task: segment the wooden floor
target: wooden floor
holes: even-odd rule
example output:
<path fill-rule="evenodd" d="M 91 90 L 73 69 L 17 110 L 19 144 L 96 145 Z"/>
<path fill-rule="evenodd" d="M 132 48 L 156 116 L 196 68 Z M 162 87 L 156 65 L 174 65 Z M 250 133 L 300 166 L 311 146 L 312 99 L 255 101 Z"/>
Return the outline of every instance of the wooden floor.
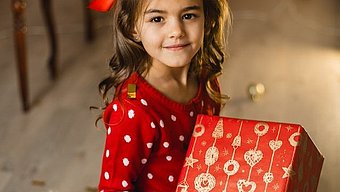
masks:
<path fill-rule="evenodd" d="M 49 53 L 49 49 L 44 24 L 41 17 L 38 1 L 28 2 L 27 12 L 28 34 L 27 39 L 29 74 L 30 98 L 33 107 L 30 112 L 26 114 L 22 113 L 18 90 L 16 69 L 12 36 L 12 20 L 8 2 L 1 1 L 0 16 L 7 19 L 1 19 L 0 26 L 1 35 L 0 40 L 0 55 L 1 59 L 0 66 L 0 159 L 0 192 L 17 192 L 21 191 L 34 192 L 80 192 L 89 191 L 97 186 L 104 140 L 104 129 L 94 127 L 94 121 L 99 111 L 90 111 L 89 106 L 93 105 L 97 106 L 101 105 L 97 90 L 97 84 L 106 72 L 106 64 L 110 54 L 110 30 L 109 21 L 105 15 L 96 14 L 96 40 L 89 44 L 84 39 L 82 5 L 81 1 L 77 3 L 67 4 L 68 1 L 54 1 L 54 8 L 56 16 L 59 41 L 60 45 L 59 58 L 59 79 L 53 83 L 49 78 L 46 64 Z"/>
<path fill-rule="evenodd" d="M 49 78 L 46 63 L 49 51 L 44 25 L 40 13 L 38 1 L 28 2 L 27 12 L 28 34 L 27 38 L 31 111 L 25 115 L 21 110 L 21 105 L 19 97 L 12 34 L 12 17 L 9 7 L 9 1 L 0 1 L 0 169 L 0 192 L 89 192 L 96 187 L 98 180 L 105 133 L 102 127 L 96 128 L 93 123 L 98 112 L 89 110 L 89 106 L 94 105 L 99 106 L 101 101 L 97 93 L 97 83 L 108 73 L 106 65 L 110 56 L 111 43 L 109 14 L 95 14 L 96 24 L 96 40 L 91 43 L 84 42 L 82 3 L 77 1 L 58 0 L 53 2 L 57 23 L 60 47 L 59 58 L 59 79 L 53 83 Z M 230 38 L 230 58 L 221 79 L 223 91 L 231 96 L 232 100 L 222 112 L 224 116 L 302 123 L 326 159 L 319 184 L 319 192 L 339 192 L 340 184 L 337 180 L 340 176 L 340 152 L 338 154 L 340 133 L 340 31 L 339 3 L 334 0 L 286 1 L 263 0 L 255 2 L 251 0 L 230 1 L 234 14 L 234 23 L 233 32 Z M 267 93 L 257 102 L 251 102 L 246 88 L 253 82 L 264 83 Z"/>

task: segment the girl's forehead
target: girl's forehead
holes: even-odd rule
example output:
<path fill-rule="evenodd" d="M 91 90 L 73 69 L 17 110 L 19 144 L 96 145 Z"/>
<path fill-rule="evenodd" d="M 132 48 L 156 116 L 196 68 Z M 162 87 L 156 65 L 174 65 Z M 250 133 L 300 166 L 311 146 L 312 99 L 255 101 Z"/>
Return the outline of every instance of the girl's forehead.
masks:
<path fill-rule="evenodd" d="M 145 7 L 147 9 L 152 8 L 150 9 L 157 8 L 161 8 L 166 10 L 169 9 L 178 8 L 183 7 L 196 5 L 197 6 L 203 6 L 203 0 L 147 0 L 147 4 L 146 2 Z"/>

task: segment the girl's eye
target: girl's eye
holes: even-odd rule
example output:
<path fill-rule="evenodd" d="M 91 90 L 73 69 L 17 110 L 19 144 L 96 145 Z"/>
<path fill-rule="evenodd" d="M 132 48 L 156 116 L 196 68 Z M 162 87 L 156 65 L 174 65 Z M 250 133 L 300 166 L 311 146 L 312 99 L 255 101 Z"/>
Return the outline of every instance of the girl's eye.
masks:
<path fill-rule="evenodd" d="M 184 19 L 189 20 L 197 17 L 196 16 L 195 14 L 186 14 L 181 17 Z"/>
<path fill-rule="evenodd" d="M 155 17 L 151 19 L 151 22 L 155 22 L 156 23 L 164 21 L 163 20 L 163 18 L 161 17 Z"/>

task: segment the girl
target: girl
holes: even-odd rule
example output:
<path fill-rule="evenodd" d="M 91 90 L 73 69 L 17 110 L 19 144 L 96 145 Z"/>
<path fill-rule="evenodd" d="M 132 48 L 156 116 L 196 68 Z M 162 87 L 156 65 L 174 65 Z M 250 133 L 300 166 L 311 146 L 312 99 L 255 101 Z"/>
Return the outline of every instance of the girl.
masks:
<path fill-rule="evenodd" d="M 99 191 L 156 191 L 163 192 L 176 190 L 177 182 L 194 126 L 197 114 L 219 115 L 221 106 L 227 98 L 220 93 L 219 85 L 216 78 L 221 73 L 224 56 L 223 50 L 224 40 L 225 21 L 230 21 L 229 11 L 226 0 L 121 0 L 113 1 L 95 0 L 90 4 L 90 8 L 101 11 L 113 9 L 114 26 L 113 37 L 114 42 L 113 56 L 110 62 L 111 75 L 102 81 L 99 85 L 100 92 L 105 102 L 105 110 L 102 116 L 107 130 L 107 134 L 102 165 L 102 172 L 99 185 Z M 115 88 L 113 101 L 109 102 L 106 96 L 111 87 Z"/>

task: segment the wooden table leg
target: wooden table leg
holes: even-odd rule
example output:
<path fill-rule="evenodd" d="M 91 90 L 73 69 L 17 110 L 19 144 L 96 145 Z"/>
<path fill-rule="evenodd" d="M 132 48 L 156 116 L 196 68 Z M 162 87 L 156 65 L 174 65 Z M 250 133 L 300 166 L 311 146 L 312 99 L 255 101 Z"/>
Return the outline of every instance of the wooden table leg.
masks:
<path fill-rule="evenodd" d="M 14 20 L 14 41 L 16 48 L 16 52 L 17 62 L 19 77 L 19 82 L 23 109 L 25 112 L 29 110 L 30 107 L 29 102 L 29 97 L 27 67 L 26 39 L 26 35 L 27 29 L 24 17 L 25 10 L 27 5 L 26 0 L 11 0 L 11 3 Z M 56 33 L 54 21 L 53 16 L 53 11 L 51 7 L 51 0 L 41 0 L 41 4 L 44 17 L 47 27 L 51 48 L 51 54 L 48 61 L 48 65 L 50 73 L 52 79 L 57 79 L 57 57 L 58 49 Z M 92 41 L 94 37 L 93 22 L 92 16 L 90 10 L 86 8 L 90 0 L 83 0 L 85 9 L 85 23 L 86 37 L 87 41 Z"/>
<path fill-rule="evenodd" d="M 29 109 L 29 95 L 28 88 L 27 73 L 26 40 L 25 36 L 26 36 L 27 29 L 24 18 L 24 14 L 26 6 L 26 1 L 24 0 L 12 0 L 11 3 L 14 20 L 14 42 L 16 49 L 17 64 L 19 76 L 19 82 L 21 94 L 22 104 L 23 109 L 26 113 Z"/>
<path fill-rule="evenodd" d="M 51 54 L 48 61 L 48 65 L 50 73 L 50 76 L 54 81 L 57 77 L 57 59 L 58 49 L 56 33 L 55 24 L 53 17 L 53 10 L 51 7 L 51 1 L 49 0 L 41 0 L 42 11 L 43 13 L 44 19 L 46 24 L 51 48 Z"/>

